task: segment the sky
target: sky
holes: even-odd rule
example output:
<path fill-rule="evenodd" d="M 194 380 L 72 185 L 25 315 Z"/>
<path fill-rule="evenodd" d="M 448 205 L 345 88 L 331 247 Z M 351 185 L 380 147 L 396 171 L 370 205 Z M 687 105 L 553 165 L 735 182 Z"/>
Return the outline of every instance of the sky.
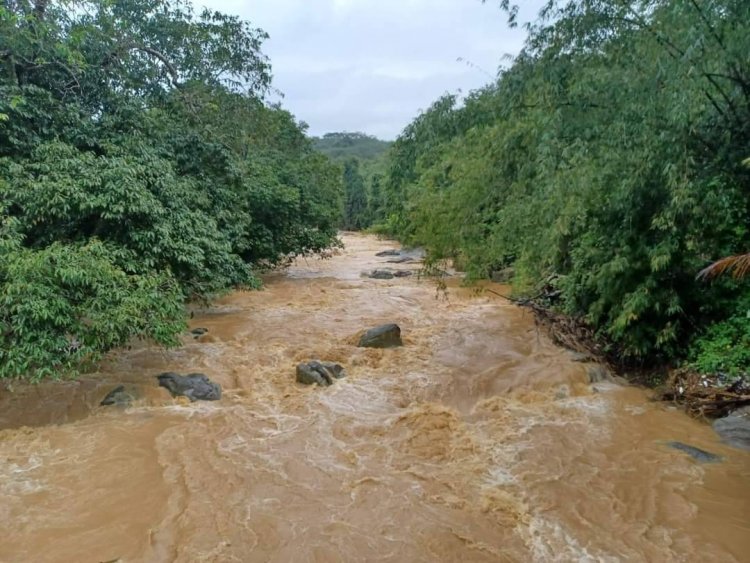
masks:
<path fill-rule="evenodd" d="M 363 132 L 391 141 L 417 114 L 444 93 L 466 93 L 493 80 L 503 55 L 519 53 L 525 35 L 522 29 L 509 29 L 504 15 L 497 6 L 500 0 L 489 0 L 485 5 L 479 0 L 215 0 L 211 2 L 196 0 L 194 4 L 240 16 L 270 34 L 263 51 L 271 60 L 275 88 L 283 93 L 282 105 L 309 125 L 309 133 L 316 136 L 335 131 Z M 532 16 L 540 0 L 527 0 L 524 14 Z"/>

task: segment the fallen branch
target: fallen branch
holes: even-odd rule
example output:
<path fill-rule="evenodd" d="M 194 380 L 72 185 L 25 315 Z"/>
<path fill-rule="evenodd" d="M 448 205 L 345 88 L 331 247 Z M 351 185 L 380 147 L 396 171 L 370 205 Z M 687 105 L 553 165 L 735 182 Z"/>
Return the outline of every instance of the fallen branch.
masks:
<path fill-rule="evenodd" d="M 750 384 L 742 379 L 738 379 L 730 384 L 723 383 L 719 377 L 702 375 L 690 370 L 676 370 L 670 376 L 666 385 L 666 390 L 661 393 L 660 399 L 682 405 L 689 414 L 697 417 L 714 418 L 725 416 L 733 410 L 750 404 Z"/>

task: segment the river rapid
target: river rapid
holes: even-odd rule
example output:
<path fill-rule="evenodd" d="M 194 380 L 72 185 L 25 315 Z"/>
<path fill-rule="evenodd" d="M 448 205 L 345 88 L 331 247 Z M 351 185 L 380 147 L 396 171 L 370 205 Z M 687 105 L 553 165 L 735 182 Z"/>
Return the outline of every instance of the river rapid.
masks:
<path fill-rule="evenodd" d="M 651 402 L 646 391 L 609 382 L 589 383 L 588 366 L 556 346 L 536 328 L 532 314 L 493 296 L 451 282 L 447 292 L 436 291 L 435 283 L 417 277 L 378 281 L 361 277 L 361 271 L 385 266 L 417 270 L 418 264 L 387 264 L 374 254 L 393 245 L 370 236 L 345 234 L 345 248 L 328 259 L 302 259 L 282 274 L 269 275 L 263 291 L 235 293 L 196 313 L 190 325 L 210 330 L 197 341 L 186 335 L 184 347 L 168 351 L 144 345 L 112 354 L 99 372 L 76 382 L 48 383 L 0 391 L 0 562 L 371 562 L 750 561 L 750 454 L 722 445 L 710 427 L 667 405 Z M 203 372 L 224 387 L 222 401 L 190 403 L 173 398 L 152 377 L 162 371 Z M 327 389 L 295 384 L 294 365 L 308 359 L 333 360 L 345 366 L 348 376 Z M 389 321 L 401 325 L 405 347 L 386 350 L 356 348 L 358 332 Z M 121 381 L 137 386 L 143 396 L 130 408 L 96 406 Z M 700 463 L 666 444 L 675 439 L 723 456 L 721 463 Z"/>

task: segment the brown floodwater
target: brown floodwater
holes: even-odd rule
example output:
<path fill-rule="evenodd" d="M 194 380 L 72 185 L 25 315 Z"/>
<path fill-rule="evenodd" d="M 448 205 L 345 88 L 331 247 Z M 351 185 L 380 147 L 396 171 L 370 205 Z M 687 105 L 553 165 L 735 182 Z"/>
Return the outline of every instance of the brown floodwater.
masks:
<path fill-rule="evenodd" d="M 588 368 L 537 331 L 531 314 L 489 294 L 451 284 L 446 294 L 436 290 L 434 282 L 416 277 L 387 280 L 362 279 L 361 271 L 385 266 L 417 270 L 418 264 L 388 265 L 374 254 L 393 245 L 372 237 L 346 234 L 346 248 L 329 259 L 301 260 L 283 274 L 269 276 L 264 291 L 235 293 L 196 313 L 191 326 L 209 328 L 208 334 L 170 352 L 144 345 L 113 354 L 99 372 L 75 382 L 22 386 L 0 392 L 0 562 L 328 562 L 377 561 L 409 562 L 750 561 L 750 454 L 722 445 L 708 426 L 667 405 L 649 401 L 648 392 L 610 382 L 589 383 Z M 164 371 L 203 372 L 224 387 L 222 401 L 190 403 L 174 399 L 156 385 L 154 375 Z M 295 384 L 294 365 L 310 358 L 343 363 L 349 376 L 326 389 Z M 388 321 L 401 325 L 406 346 L 388 351 L 356 348 L 357 332 Z M 141 398 L 129 408 L 96 406 L 121 381 L 139 391 Z M 720 463 L 700 463 L 666 444 L 675 439 L 723 456 Z"/>

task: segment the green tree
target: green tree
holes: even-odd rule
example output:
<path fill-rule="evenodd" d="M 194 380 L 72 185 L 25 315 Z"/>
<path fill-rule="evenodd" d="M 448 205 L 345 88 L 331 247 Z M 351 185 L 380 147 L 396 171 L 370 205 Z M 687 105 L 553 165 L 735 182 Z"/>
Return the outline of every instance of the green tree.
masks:
<path fill-rule="evenodd" d="M 733 314 L 730 297 L 745 291 L 729 283 L 705 285 L 694 278 L 710 257 L 737 253 L 749 247 L 747 222 L 750 188 L 750 175 L 741 163 L 750 150 L 750 67 L 745 54 L 750 46 L 744 23 L 750 20 L 750 4 L 736 0 L 705 2 L 604 0 L 600 1 L 549 1 L 530 28 L 526 49 L 500 75 L 496 83 L 472 94 L 461 107 L 450 95 L 439 100 L 406 128 L 391 149 L 385 186 L 388 230 L 409 242 L 425 244 L 435 257 L 462 256 L 473 276 L 480 277 L 508 264 L 515 267 L 514 291 L 532 296 L 551 283 L 558 291 L 557 308 L 593 326 L 618 358 L 630 361 L 682 357 L 700 329 Z M 513 21 L 516 13 L 510 3 L 503 2 Z"/>
<path fill-rule="evenodd" d="M 68 1 L 38 0 L 34 2 L 5 2 L 0 8 L 0 212 L 4 253 L 0 264 L 0 377 L 37 377 L 72 373 L 134 336 L 170 345 L 184 326 L 184 299 L 205 299 L 234 287 L 258 287 L 256 269 L 286 262 L 296 255 L 318 252 L 335 243 L 343 193 L 339 169 L 315 151 L 302 126 L 288 112 L 263 100 L 270 86 L 270 65 L 260 49 L 266 34 L 238 18 L 207 10 L 197 13 L 183 0 Z"/>
<path fill-rule="evenodd" d="M 352 158 L 347 160 L 344 164 L 343 178 L 345 191 L 345 198 L 343 228 L 349 230 L 360 230 L 366 226 L 367 220 L 368 203 L 364 180 L 360 173 L 359 159 Z"/>

